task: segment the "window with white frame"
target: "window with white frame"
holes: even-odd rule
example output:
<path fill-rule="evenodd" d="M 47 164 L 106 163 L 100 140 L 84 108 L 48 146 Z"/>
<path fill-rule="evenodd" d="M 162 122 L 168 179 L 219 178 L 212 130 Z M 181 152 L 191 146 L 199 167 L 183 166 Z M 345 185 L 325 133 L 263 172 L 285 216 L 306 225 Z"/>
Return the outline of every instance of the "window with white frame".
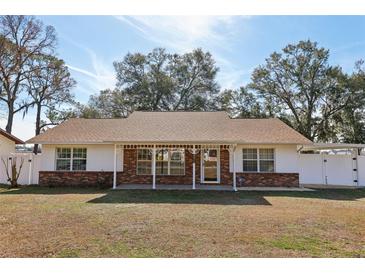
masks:
<path fill-rule="evenodd" d="M 274 172 L 274 149 L 266 148 L 262 149 L 259 149 L 259 168 L 260 172 Z"/>
<path fill-rule="evenodd" d="M 174 150 L 170 150 L 169 159 L 169 175 L 184 175 L 185 173 L 185 156 L 184 149 L 172 149 Z"/>
<path fill-rule="evenodd" d="M 156 151 L 156 175 L 185 175 L 185 156 L 184 149 L 161 149 Z M 137 175 L 152 175 L 152 152 L 148 149 L 138 149 L 137 156 Z"/>
<path fill-rule="evenodd" d="M 250 172 L 274 172 L 275 168 L 274 149 L 270 148 L 245 148 L 242 150 L 243 160 L 243 171 Z"/>
<path fill-rule="evenodd" d="M 87 149 L 85 148 L 70 148 L 64 147 L 66 148 L 56 148 L 56 170 L 63 171 L 75 171 L 86 170 L 87 154 Z"/>
<path fill-rule="evenodd" d="M 152 173 L 152 152 L 148 149 L 138 149 L 137 152 L 137 174 L 140 175 L 151 175 Z"/>

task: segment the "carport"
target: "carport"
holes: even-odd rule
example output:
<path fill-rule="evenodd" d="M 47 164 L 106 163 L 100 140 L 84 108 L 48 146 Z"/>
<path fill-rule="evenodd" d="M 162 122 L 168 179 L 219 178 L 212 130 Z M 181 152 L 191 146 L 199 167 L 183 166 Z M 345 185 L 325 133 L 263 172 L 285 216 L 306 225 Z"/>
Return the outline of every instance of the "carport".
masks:
<path fill-rule="evenodd" d="M 314 143 L 316 144 L 300 146 L 298 150 L 299 154 L 299 179 L 301 185 L 343 186 L 360 187 L 365 186 L 365 156 L 364 151 L 365 145 L 361 144 L 319 143 Z"/>

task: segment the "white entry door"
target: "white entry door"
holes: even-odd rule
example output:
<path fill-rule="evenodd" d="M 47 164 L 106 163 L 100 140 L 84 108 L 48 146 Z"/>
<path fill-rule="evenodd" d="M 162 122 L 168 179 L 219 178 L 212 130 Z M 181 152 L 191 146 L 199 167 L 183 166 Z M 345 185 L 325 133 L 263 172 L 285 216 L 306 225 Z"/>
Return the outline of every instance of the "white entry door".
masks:
<path fill-rule="evenodd" d="M 202 182 L 205 183 L 219 183 L 220 181 L 220 160 L 219 149 L 206 149 L 202 150 Z"/>

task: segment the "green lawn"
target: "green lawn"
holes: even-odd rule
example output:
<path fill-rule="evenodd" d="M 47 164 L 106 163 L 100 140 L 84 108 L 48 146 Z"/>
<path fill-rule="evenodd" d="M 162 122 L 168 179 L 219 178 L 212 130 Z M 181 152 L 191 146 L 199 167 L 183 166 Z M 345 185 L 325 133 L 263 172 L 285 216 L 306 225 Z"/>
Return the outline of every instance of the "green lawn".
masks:
<path fill-rule="evenodd" d="M 29 187 L 10 190 L 0 185 L 0 257 L 365 257 L 365 190 L 321 190 L 313 192 L 241 192 L 185 191 L 120 190 L 116 191 L 94 189 Z"/>

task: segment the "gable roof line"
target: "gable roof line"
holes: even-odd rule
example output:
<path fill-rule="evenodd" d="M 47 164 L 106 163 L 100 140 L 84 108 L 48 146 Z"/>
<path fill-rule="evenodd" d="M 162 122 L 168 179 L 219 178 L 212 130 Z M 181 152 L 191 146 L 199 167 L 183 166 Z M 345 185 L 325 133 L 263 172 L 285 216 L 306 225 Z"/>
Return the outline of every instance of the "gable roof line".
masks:
<path fill-rule="evenodd" d="M 9 139 L 15 142 L 15 144 L 24 144 L 25 142 L 13 135 L 0 128 L 0 134 Z"/>
<path fill-rule="evenodd" d="M 312 142 L 280 120 L 276 118 L 272 119 L 265 118 L 253 119 L 231 119 L 226 112 L 190 112 L 178 111 L 176 112 L 134 112 L 128 118 L 98 119 L 73 118 L 27 141 L 27 143 L 51 144 L 70 143 L 83 143 L 124 142 L 180 142 L 233 143 L 250 144 L 248 143 L 307 144 L 313 143 Z"/>

